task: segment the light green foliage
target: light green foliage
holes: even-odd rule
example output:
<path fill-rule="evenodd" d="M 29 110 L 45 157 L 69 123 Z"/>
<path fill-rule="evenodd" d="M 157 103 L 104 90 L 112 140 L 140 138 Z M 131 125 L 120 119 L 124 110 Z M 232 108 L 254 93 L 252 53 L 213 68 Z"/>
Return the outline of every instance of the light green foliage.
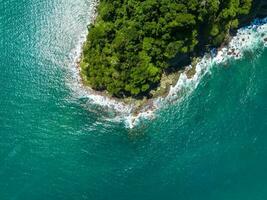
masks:
<path fill-rule="evenodd" d="M 238 16 L 248 14 L 251 7 L 252 0 L 101 0 L 98 9 L 98 16 L 94 25 L 89 26 L 89 34 L 83 51 L 82 72 L 86 77 L 88 82 L 94 89 L 101 90 L 106 90 L 113 95 L 119 97 L 144 95 L 159 82 L 162 74 L 169 66 L 169 60 L 178 55 L 189 54 L 202 46 L 198 46 L 200 39 L 211 45 L 218 45 L 223 41 L 230 30 L 238 26 Z"/>

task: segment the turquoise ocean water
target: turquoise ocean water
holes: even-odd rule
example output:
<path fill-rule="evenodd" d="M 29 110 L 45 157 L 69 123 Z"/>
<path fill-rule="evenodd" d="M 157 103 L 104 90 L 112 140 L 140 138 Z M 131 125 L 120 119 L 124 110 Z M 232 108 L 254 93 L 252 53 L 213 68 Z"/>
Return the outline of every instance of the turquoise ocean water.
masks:
<path fill-rule="evenodd" d="M 89 18 L 90 1 L 82 0 L 0 0 L 0 172 L 0 200 L 78 200 L 82 199 L 99 200 L 159 200 L 163 199 L 196 200 L 267 200 L 267 50 L 256 50 L 247 54 L 243 59 L 231 62 L 226 66 L 215 66 L 201 81 L 197 88 L 180 102 L 174 103 L 160 110 L 154 120 L 145 122 L 132 129 L 127 129 L 124 124 L 105 120 L 99 110 L 89 109 L 86 100 L 75 93 L 71 87 L 71 80 L 73 57 L 69 55 L 76 48 L 82 32 L 84 32 Z"/>

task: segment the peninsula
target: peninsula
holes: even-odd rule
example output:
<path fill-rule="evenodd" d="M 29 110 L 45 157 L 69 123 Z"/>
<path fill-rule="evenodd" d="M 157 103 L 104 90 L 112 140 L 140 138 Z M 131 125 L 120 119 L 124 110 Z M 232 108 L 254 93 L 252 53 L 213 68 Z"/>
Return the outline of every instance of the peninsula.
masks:
<path fill-rule="evenodd" d="M 163 77 L 174 74 L 193 61 L 204 52 L 214 47 L 218 47 L 228 40 L 229 34 L 237 28 L 241 22 L 245 23 L 248 18 L 252 16 L 251 10 L 258 8 L 260 0 L 179 0 L 175 1 L 171 0 L 101 0 L 98 5 L 96 18 L 93 23 L 88 26 L 89 32 L 87 39 L 84 45 L 80 63 L 82 80 L 84 84 L 97 91 L 103 91 L 113 97 L 120 98 L 132 97 L 137 99 L 150 98 L 154 96 L 153 92 L 160 84 Z"/>

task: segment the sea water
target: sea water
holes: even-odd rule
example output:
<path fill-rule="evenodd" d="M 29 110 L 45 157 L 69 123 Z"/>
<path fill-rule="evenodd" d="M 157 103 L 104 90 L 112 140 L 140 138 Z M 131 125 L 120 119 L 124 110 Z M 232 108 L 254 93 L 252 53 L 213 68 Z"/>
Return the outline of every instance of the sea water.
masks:
<path fill-rule="evenodd" d="M 181 97 L 158 102 L 159 109 L 153 113 L 153 118 L 142 119 L 138 124 L 130 129 L 127 125 L 128 109 L 123 117 L 116 113 L 107 111 L 107 106 L 102 106 L 92 101 L 78 83 L 74 63 L 75 56 L 79 53 L 80 44 L 86 33 L 86 27 L 90 20 L 93 2 L 84 0 L 0 0 L 0 156 L 0 200 L 71 200 L 75 199 L 106 200 L 159 200 L 163 199 L 198 200 L 263 200 L 267 198 L 267 52 L 260 38 L 261 34 L 243 43 L 248 45 L 240 58 L 221 60 L 228 56 L 218 53 L 207 67 L 197 68 L 203 70 L 199 79 L 194 81 L 180 79 L 190 84 L 180 84 L 176 87 L 186 86 L 181 94 L 175 89 L 175 95 Z M 126 109 L 121 105 L 116 105 L 121 109 Z"/>

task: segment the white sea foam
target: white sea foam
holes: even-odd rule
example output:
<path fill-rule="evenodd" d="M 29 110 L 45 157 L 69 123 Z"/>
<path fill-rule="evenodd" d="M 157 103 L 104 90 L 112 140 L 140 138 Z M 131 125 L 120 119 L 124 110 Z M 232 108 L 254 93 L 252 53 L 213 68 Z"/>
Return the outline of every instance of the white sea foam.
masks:
<path fill-rule="evenodd" d="M 223 64 L 232 59 L 239 59 L 243 57 L 245 52 L 249 51 L 253 51 L 256 49 L 267 47 L 266 37 L 267 39 L 267 18 L 260 20 L 255 20 L 250 26 L 239 29 L 235 37 L 233 37 L 229 45 L 223 48 L 219 51 L 215 53 L 207 53 L 196 66 L 196 72 L 194 76 L 190 78 L 187 77 L 186 72 L 182 73 L 176 85 L 172 86 L 167 96 L 154 99 L 150 106 L 146 106 L 136 114 L 134 112 L 134 106 L 126 104 L 96 93 L 83 85 L 81 82 L 81 78 L 79 74 L 79 70 L 76 66 L 82 52 L 82 46 L 86 39 L 87 31 L 82 34 L 80 38 L 79 43 L 71 54 L 74 61 L 72 69 L 74 81 L 72 81 L 71 87 L 75 97 L 82 98 L 86 98 L 89 105 L 97 105 L 102 107 L 106 112 L 110 112 L 114 113 L 106 120 L 119 121 L 124 121 L 126 128 L 133 128 L 143 119 L 151 119 L 155 117 L 155 111 L 163 107 L 171 102 L 177 101 L 186 94 L 187 95 L 197 87 L 202 77 L 210 71 L 210 68 L 217 64 Z M 89 20 L 91 23 L 95 17 L 95 7 L 99 1 L 95 1 L 95 3 L 92 7 L 92 13 L 94 13 Z M 191 65 L 187 68 L 193 67 Z"/>

